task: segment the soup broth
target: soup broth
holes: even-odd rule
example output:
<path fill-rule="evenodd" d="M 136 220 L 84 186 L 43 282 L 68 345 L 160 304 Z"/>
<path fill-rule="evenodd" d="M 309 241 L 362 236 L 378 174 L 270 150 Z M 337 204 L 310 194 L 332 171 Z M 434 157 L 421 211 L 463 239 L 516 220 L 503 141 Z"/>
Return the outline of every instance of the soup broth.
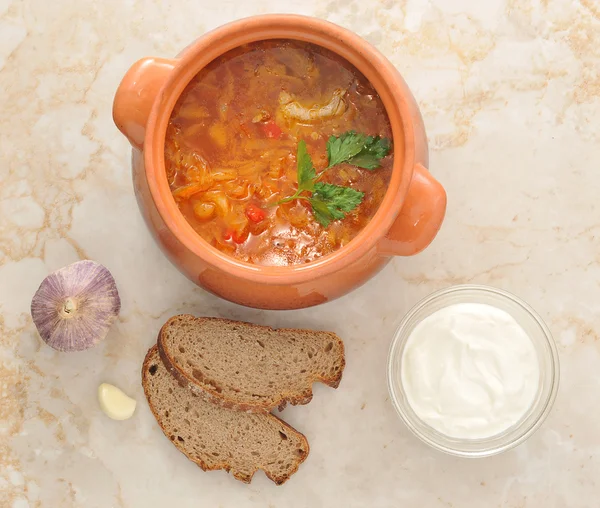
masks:
<path fill-rule="evenodd" d="M 358 70 L 342 58 L 319 46 L 292 40 L 268 40 L 241 46 L 216 59 L 198 73 L 185 89 L 174 108 L 167 130 L 165 144 L 165 163 L 169 184 L 179 209 L 196 232 L 213 247 L 240 260 L 255 264 L 284 266 L 310 262 L 335 251 L 350 242 L 373 217 L 382 201 L 391 177 L 393 162 L 390 125 L 383 104 L 374 88 Z M 332 214 L 326 221 L 315 210 L 310 187 L 296 199 L 288 199 L 297 194 L 299 181 L 298 164 L 303 164 L 307 159 L 314 165 L 315 181 L 353 189 L 355 198 L 363 194 L 360 203 L 353 209 Z M 357 167 L 356 158 L 329 167 L 328 142 L 331 136 L 341 136 L 351 131 L 373 143 L 386 141 L 373 136 L 390 140 L 375 169 Z"/>

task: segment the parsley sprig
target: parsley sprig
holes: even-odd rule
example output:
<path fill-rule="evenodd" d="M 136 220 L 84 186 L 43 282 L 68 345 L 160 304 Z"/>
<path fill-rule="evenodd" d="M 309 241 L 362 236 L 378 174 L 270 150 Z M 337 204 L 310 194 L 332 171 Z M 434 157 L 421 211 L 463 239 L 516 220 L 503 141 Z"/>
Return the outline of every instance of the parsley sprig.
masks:
<path fill-rule="evenodd" d="M 346 163 L 365 169 L 372 170 L 379 167 L 381 159 L 389 153 L 391 143 L 388 139 L 377 136 L 367 136 L 350 130 L 338 137 L 332 135 L 327 142 L 328 166 L 322 171 L 317 173 L 306 147 L 306 143 L 302 140 L 298 143 L 297 156 L 297 170 L 298 188 L 294 195 L 280 200 L 277 204 L 287 203 L 298 199 L 308 201 L 311 205 L 315 219 L 324 227 L 328 227 L 332 221 L 345 218 L 346 213 L 355 209 L 363 201 L 364 193 L 351 188 L 318 181 L 326 171 L 336 165 Z M 307 191 L 312 194 L 306 196 Z"/>
<path fill-rule="evenodd" d="M 378 168 L 380 165 L 380 160 L 388 154 L 390 149 L 390 143 L 389 139 L 376 136 L 367 136 L 363 134 L 358 134 L 353 131 L 348 131 L 339 137 L 331 136 L 327 143 L 327 150 L 329 161 L 328 168 L 341 163 L 346 163 L 366 169 L 371 170 Z"/>

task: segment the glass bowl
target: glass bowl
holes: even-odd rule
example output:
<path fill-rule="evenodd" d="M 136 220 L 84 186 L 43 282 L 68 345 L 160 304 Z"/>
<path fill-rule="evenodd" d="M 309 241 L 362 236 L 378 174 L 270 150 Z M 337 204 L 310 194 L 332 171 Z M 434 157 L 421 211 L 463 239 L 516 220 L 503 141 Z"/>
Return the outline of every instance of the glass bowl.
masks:
<path fill-rule="evenodd" d="M 400 417 L 412 432 L 424 442 L 436 449 L 449 454 L 464 457 L 485 457 L 501 453 L 522 443 L 538 429 L 550 412 L 558 390 L 560 372 L 557 348 L 548 328 L 536 312 L 526 303 L 512 294 L 492 287 L 472 285 L 458 285 L 433 293 L 415 306 L 403 319 L 393 338 L 388 359 L 388 386 L 392 402 Z M 439 432 L 421 420 L 411 408 L 402 383 L 401 362 L 406 342 L 417 324 L 436 311 L 450 305 L 459 303 L 481 303 L 490 305 L 509 313 L 525 331 L 534 345 L 539 361 L 539 389 L 529 409 L 517 423 L 499 434 L 481 439 L 469 439 L 449 437 Z"/>

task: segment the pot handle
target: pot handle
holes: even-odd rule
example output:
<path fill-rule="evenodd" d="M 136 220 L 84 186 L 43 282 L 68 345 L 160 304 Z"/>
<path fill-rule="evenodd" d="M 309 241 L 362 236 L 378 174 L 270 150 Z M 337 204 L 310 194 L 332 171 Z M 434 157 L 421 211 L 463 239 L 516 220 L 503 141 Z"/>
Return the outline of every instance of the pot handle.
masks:
<path fill-rule="evenodd" d="M 447 198 L 445 190 L 423 165 L 416 164 L 411 183 L 405 200 L 399 215 L 385 237 L 380 242 L 377 247 L 379 253 L 383 255 L 389 255 L 408 256 L 416 254 L 424 249 L 432 242 L 441 226 L 445 215 Z"/>
<path fill-rule="evenodd" d="M 133 147 L 142 150 L 148 117 L 153 104 L 159 91 L 175 65 L 176 60 L 150 57 L 139 60 L 127 71 L 116 92 L 113 104 L 113 120 L 120 131 L 126 136 Z"/>

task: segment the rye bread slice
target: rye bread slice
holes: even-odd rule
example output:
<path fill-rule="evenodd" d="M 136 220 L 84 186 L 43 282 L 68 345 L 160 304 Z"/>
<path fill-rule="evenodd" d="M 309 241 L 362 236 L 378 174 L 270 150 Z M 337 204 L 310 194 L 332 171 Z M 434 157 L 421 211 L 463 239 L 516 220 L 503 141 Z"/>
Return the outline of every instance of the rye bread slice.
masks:
<path fill-rule="evenodd" d="M 249 484 L 256 470 L 262 469 L 269 478 L 279 485 L 288 480 L 308 455 L 309 447 L 306 437 L 273 415 L 241 412 L 217 406 L 203 399 L 187 388 L 180 385 L 167 369 L 160 359 L 157 348 L 153 346 L 147 353 L 142 369 L 142 385 L 151 410 L 163 432 L 180 451 L 205 471 L 223 469 L 231 473 L 237 479 Z"/>
<path fill-rule="evenodd" d="M 313 395 L 312 384 L 318 380 L 336 389 L 339 385 L 345 364 L 344 345 L 336 333 L 296 329 L 278 329 L 246 323 L 217 318 L 196 318 L 191 315 L 177 315 L 168 320 L 162 328 L 158 337 L 158 347 L 161 358 L 172 374 L 204 398 L 223 407 L 254 412 L 267 412 L 278 406 L 281 411 L 287 402 L 294 405 L 310 403 Z"/>

